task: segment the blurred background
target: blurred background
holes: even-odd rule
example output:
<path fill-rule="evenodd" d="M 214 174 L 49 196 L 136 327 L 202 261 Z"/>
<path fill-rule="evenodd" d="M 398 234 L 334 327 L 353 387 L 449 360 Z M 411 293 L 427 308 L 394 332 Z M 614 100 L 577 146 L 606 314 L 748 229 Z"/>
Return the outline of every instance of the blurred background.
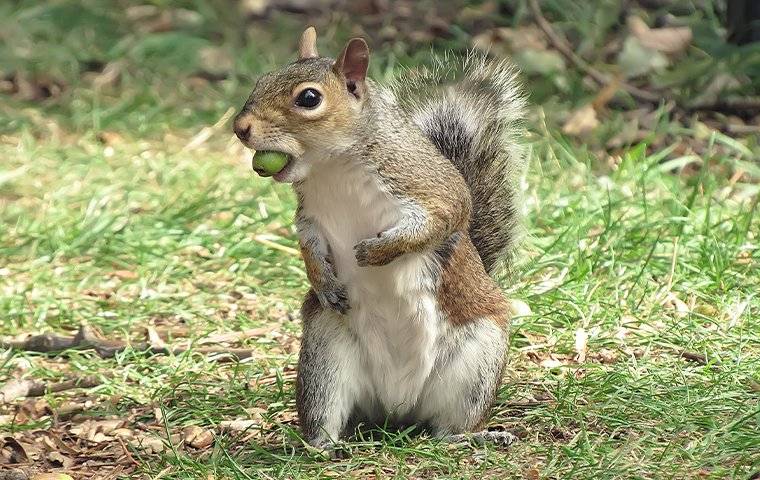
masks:
<path fill-rule="evenodd" d="M 753 0 L 520 0 L 446 1 L 338 0 L 32 1 L 0 1 L 0 384 L 0 467 L 22 469 L 28 477 L 52 469 L 79 478 L 301 478 L 325 476 L 444 478 L 757 478 L 759 465 L 760 289 L 757 204 L 760 191 L 760 2 Z M 294 59 L 298 36 L 308 24 L 317 27 L 319 52 L 334 57 L 352 35 L 366 36 L 372 51 L 371 76 L 381 82 L 402 68 L 427 64 L 431 51 L 482 51 L 517 63 L 531 104 L 525 124 L 529 166 L 524 188 L 529 235 L 519 257 L 518 276 L 501 282 L 514 307 L 512 364 L 489 426 L 513 430 L 522 440 L 508 451 L 457 450 L 392 432 L 357 446 L 350 460 L 326 464 L 299 448 L 292 392 L 300 326 L 298 307 L 307 285 L 292 223 L 294 200 L 289 188 L 253 175 L 248 153 L 232 135 L 230 121 L 246 99 L 258 75 Z M 62 352 L 28 342 L 31 335 L 51 332 L 72 337 L 84 324 L 110 339 L 133 343 L 110 356 L 80 343 Z M 250 353 L 244 363 L 223 362 L 206 345 Z M 20 395 L 7 386 L 18 379 L 39 386 Z M 86 389 L 76 382 L 53 394 L 48 385 L 86 377 Z M 154 349 L 150 352 L 159 340 L 183 350 Z"/>
<path fill-rule="evenodd" d="M 642 140 L 631 124 L 643 118 L 630 112 L 642 107 L 652 111 L 662 103 L 669 115 L 690 124 L 698 120 L 726 132 L 757 133 L 758 51 L 750 42 L 759 35 L 751 17 L 758 12 L 756 2 L 745 0 L 602 0 L 591 2 L 552 0 L 534 1 L 557 35 L 548 38 L 527 0 L 429 2 L 378 0 L 281 0 L 120 2 L 86 0 L 82 2 L 5 2 L 2 6 L 1 90 L 6 108 L 17 109 L 31 102 L 44 102 L 46 117 L 80 130 L 121 130 L 154 136 L 218 119 L 228 106 L 240 104 L 257 73 L 291 59 L 297 32 L 310 23 L 318 28 L 322 49 L 334 55 L 345 40 L 354 35 L 367 36 L 375 52 L 373 74 L 382 78 L 398 66 L 425 62 L 431 48 L 461 52 L 471 47 L 512 58 L 521 68 L 533 102 L 551 110 L 546 120 L 560 125 L 574 109 L 596 98 L 595 109 L 606 116 L 605 126 L 594 132 L 601 147 L 614 148 Z M 53 134 L 31 116 L 4 112 L 2 130 L 13 131 L 28 127 L 41 134 Z M 640 95 L 614 95 L 622 82 L 644 90 Z M 628 111 L 626 118 L 607 113 L 605 106 L 611 101 L 614 110 Z M 606 85 L 612 89 L 596 99 Z"/>

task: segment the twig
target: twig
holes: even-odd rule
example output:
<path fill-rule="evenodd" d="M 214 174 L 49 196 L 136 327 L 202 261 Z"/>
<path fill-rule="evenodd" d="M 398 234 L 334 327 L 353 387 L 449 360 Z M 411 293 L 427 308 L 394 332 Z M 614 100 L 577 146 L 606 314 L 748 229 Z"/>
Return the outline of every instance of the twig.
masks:
<path fill-rule="evenodd" d="M 754 96 L 756 97 L 731 97 L 719 99 L 713 102 L 704 102 L 698 103 L 688 106 L 688 110 L 717 111 L 733 113 L 739 113 L 747 111 L 754 112 L 760 111 L 760 97 Z"/>
<path fill-rule="evenodd" d="M 75 388 L 91 388 L 102 383 L 97 378 L 88 376 L 55 383 L 50 383 L 42 381 L 30 380 L 11 380 L 4 385 L 0 390 L 0 403 L 9 403 L 18 398 L 25 397 L 38 397 L 50 393 L 54 393 Z"/>
<path fill-rule="evenodd" d="M 128 448 L 124 442 L 121 438 L 117 436 L 116 438 L 120 445 L 121 446 L 126 458 L 133 464 L 139 466 L 140 464 L 134 458 L 130 452 Z"/>
<path fill-rule="evenodd" d="M 263 235 L 256 235 L 251 238 L 255 241 L 273 249 L 278 250 L 293 256 L 300 256 L 301 252 L 294 248 L 282 245 L 273 241 L 272 242 L 272 238 L 278 238 L 267 235 L 261 234 Z"/>
<path fill-rule="evenodd" d="M 210 347 L 194 348 L 190 346 L 182 347 L 174 347 L 168 346 L 162 341 L 156 341 L 157 334 L 147 342 L 142 342 L 131 344 L 121 341 L 104 339 L 90 327 L 82 325 L 75 336 L 63 336 L 50 333 L 33 336 L 21 341 L 0 341 L 0 348 L 49 353 L 78 348 L 84 349 L 91 348 L 102 358 L 112 358 L 117 354 L 128 349 L 160 355 L 178 355 L 190 351 L 204 355 L 225 354 L 216 360 L 221 363 L 245 359 L 254 356 L 255 351 L 248 349 L 238 349 L 223 347 Z"/>
<path fill-rule="evenodd" d="M 209 126 L 204 127 L 182 148 L 182 152 L 196 149 L 205 143 L 213 134 L 224 126 L 235 113 L 235 109 L 231 106 L 214 125 L 209 127 Z"/>
<path fill-rule="evenodd" d="M 595 82 L 604 87 L 611 84 L 614 80 L 607 75 L 597 70 L 591 66 L 575 53 L 565 39 L 560 36 L 553 28 L 543 15 L 537 0 L 529 0 L 530 7 L 535 20 L 554 48 L 559 51 L 562 55 L 576 67 L 592 78 Z M 633 97 L 641 101 L 656 104 L 668 99 L 664 96 L 655 94 L 621 81 L 619 86 L 627 91 Z"/>
<path fill-rule="evenodd" d="M 499 404 L 500 407 L 507 408 L 532 408 L 541 406 L 552 402 L 552 400 L 548 399 L 546 400 L 532 400 L 518 401 L 506 402 Z"/>
<path fill-rule="evenodd" d="M 228 332 L 211 335 L 207 337 L 199 339 L 196 343 L 199 344 L 227 343 L 236 342 L 245 339 L 259 337 L 268 333 L 274 330 L 275 326 L 270 326 L 246 329 L 241 331 Z"/>

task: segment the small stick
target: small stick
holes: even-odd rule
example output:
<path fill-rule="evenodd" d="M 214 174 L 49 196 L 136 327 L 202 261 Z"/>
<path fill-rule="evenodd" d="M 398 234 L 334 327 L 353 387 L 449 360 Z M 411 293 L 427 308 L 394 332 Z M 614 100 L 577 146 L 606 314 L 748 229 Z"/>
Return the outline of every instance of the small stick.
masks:
<path fill-rule="evenodd" d="M 130 348 L 136 351 L 151 353 L 157 355 L 178 355 L 190 351 L 204 355 L 221 354 L 227 354 L 227 356 L 217 358 L 218 362 L 222 363 L 249 358 L 255 356 L 255 351 L 248 349 L 238 349 L 222 347 L 203 347 L 199 348 L 187 347 L 171 347 L 162 342 L 156 342 L 156 335 L 147 342 L 129 344 L 122 341 L 104 339 L 88 326 L 82 325 L 76 335 L 71 337 L 48 333 L 34 336 L 22 341 L 6 341 L 0 342 L 0 348 L 49 353 L 75 348 L 92 348 L 101 358 L 112 358 L 117 354 Z"/>
<path fill-rule="evenodd" d="M 760 97 L 754 96 L 756 97 L 736 97 L 722 98 L 714 102 L 704 102 L 694 104 L 688 107 L 689 110 L 718 111 L 734 113 L 747 111 L 756 113 L 760 111 Z"/>
<path fill-rule="evenodd" d="M 55 393 L 76 388 L 91 388 L 100 384 L 100 380 L 94 377 L 88 376 L 73 379 L 55 383 L 50 383 L 42 381 L 30 380 L 11 380 L 4 385 L 0 390 L 0 403 L 9 403 L 18 398 L 25 397 L 37 397 L 45 395 L 49 393 Z"/>

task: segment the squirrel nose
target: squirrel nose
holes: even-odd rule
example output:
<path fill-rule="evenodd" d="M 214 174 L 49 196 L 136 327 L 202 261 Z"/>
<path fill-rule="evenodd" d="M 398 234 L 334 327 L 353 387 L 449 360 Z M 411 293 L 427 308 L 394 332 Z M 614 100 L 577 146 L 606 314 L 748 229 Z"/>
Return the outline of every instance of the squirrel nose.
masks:
<path fill-rule="evenodd" d="M 251 129 L 251 124 L 250 120 L 243 117 L 239 116 L 235 119 L 233 129 L 235 134 L 244 144 L 249 140 Z"/>

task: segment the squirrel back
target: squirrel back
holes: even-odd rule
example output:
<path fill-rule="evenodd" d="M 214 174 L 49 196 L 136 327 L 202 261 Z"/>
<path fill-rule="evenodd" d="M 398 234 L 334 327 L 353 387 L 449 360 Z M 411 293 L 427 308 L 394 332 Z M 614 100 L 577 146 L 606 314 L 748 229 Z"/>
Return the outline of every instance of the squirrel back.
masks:
<path fill-rule="evenodd" d="M 432 67 L 409 70 L 392 81 L 389 86 L 398 104 L 422 130 L 440 152 L 454 164 L 464 178 L 471 191 L 473 207 L 469 233 L 487 272 L 492 275 L 509 265 L 509 260 L 521 234 L 520 180 L 524 170 L 524 149 L 516 139 L 524 111 L 525 101 L 516 79 L 517 71 L 509 62 L 489 60 L 483 55 L 471 53 L 465 57 L 437 57 Z"/>

